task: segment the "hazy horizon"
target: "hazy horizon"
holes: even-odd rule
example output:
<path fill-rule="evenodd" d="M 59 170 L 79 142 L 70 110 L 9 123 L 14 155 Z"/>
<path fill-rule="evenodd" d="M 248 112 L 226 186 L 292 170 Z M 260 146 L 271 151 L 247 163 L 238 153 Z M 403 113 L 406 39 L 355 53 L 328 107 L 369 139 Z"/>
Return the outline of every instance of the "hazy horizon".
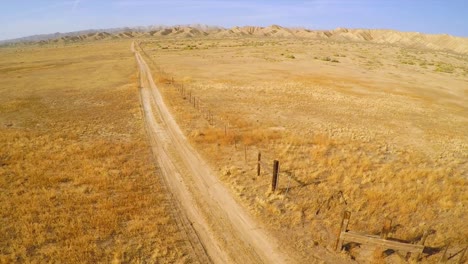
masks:
<path fill-rule="evenodd" d="M 465 16 L 468 10 L 463 1 L 453 1 L 447 2 L 434 0 L 430 1 L 371 1 L 367 0 L 333 1 L 263 1 L 200 0 L 188 1 L 110 0 L 100 1 L 80 0 L 68 1 L 46 0 L 44 1 L 19 1 L 3 3 L 0 13 L 0 21 L 4 26 L 0 32 L 0 40 L 19 38 L 34 35 L 72 32 L 84 30 L 157 25 L 180 25 L 201 24 L 229 28 L 235 26 L 267 26 L 275 24 L 287 27 L 299 27 L 328 30 L 340 27 L 375 29 L 390 29 L 402 31 L 419 32 L 427 34 L 447 34 L 463 37 L 468 37 L 468 32 Z"/>

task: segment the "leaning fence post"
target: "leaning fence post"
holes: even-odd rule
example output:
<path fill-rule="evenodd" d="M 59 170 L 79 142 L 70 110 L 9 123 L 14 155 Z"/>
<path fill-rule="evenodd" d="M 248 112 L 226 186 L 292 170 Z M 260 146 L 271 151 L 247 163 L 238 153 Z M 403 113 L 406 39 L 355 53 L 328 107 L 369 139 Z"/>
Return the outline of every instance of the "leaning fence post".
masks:
<path fill-rule="evenodd" d="M 245 162 L 247 162 L 247 147 L 248 146 L 244 145 L 244 154 Z"/>
<path fill-rule="evenodd" d="M 448 259 L 447 256 L 447 252 L 450 245 L 450 241 L 449 243 L 447 243 L 443 252 L 443 254 L 440 260 L 439 259 L 439 263 L 447 263 Z"/>
<path fill-rule="evenodd" d="M 274 192 L 276 190 L 278 183 L 279 165 L 279 161 L 278 160 L 274 160 L 273 167 L 272 184 L 272 192 Z"/>
<path fill-rule="evenodd" d="M 391 231 L 391 228 L 392 220 L 387 218 L 384 220 L 384 224 L 382 228 L 381 235 L 380 233 L 380 238 L 385 239 L 387 239 L 390 231 Z M 383 249 L 379 246 L 378 245 L 375 249 L 375 256 L 382 254 Z"/>
<path fill-rule="evenodd" d="M 425 230 L 423 234 L 419 243 L 420 245 L 424 246 L 426 240 L 430 233 L 430 231 L 429 230 Z M 415 261 L 419 261 L 419 260 L 421 257 L 423 252 L 418 253 L 415 257 Z"/>
<path fill-rule="evenodd" d="M 383 229 L 382 227 L 381 238 L 386 239 L 388 238 L 389 233 L 391 229 L 392 220 L 387 218 L 386 217 L 384 224 Z"/>
<path fill-rule="evenodd" d="M 258 156 L 257 169 L 257 176 L 260 176 L 261 168 L 261 152 L 258 152 Z"/>
<path fill-rule="evenodd" d="M 461 253 L 458 263 L 460 264 L 465 263 L 463 262 L 464 258 L 464 257 L 467 251 L 468 247 L 465 247 L 465 248 Z"/>
<path fill-rule="evenodd" d="M 336 245 L 336 251 L 341 251 L 343 244 L 344 240 L 343 235 L 346 231 L 348 226 L 351 214 L 351 212 L 347 211 L 345 211 L 344 214 L 339 232 Z"/>

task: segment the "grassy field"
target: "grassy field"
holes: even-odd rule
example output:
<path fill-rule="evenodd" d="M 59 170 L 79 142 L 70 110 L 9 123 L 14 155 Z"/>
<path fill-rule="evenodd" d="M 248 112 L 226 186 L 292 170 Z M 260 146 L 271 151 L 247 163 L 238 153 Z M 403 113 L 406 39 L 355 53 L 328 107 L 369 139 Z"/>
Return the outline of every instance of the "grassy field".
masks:
<path fill-rule="evenodd" d="M 0 49 L 0 164 L 0 263 L 108 263 L 112 262 L 153 263 L 177 263 L 192 262 L 184 235 L 180 231 L 171 211 L 171 202 L 157 173 L 147 140 L 140 111 L 135 60 L 130 50 L 130 41 L 108 42 L 50 46 L 30 46 Z"/>
<path fill-rule="evenodd" d="M 307 261 L 310 255 L 323 249 L 332 251 L 343 211 L 352 211 L 350 230 L 378 235 L 386 218 L 393 219 L 393 230 L 391 236 L 411 242 L 417 242 L 425 230 L 433 230 L 426 243 L 435 250 L 422 261 L 435 263 L 441 256 L 437 253 L 448 241 L 452 242 L 451 254 L 458 252 L 468 243 L 467 209 L 468 199 L 468 137 L 467 106 L 468 57 L 464 55 L 422 50 L 406 49 L 388 45 L 307 40 L 253 39 L 187 39 L 143 40 L 142 46 L 153 62 L 154 75 L 185 132 L 196 146 L 219 172 L 219 177 L 228 184 L 239 200 L 283 241 L 284 245 Z M 257 151 L 262 151 L 265 163 L 271 164 L 274 158 L 279 160 L 281 173 L 278 193 L 270 193 L 270 174 L 266 172 L 256 178 Z M 209 125 L 205 112 L 196 111 L 168 82 L 172 78 L 202 101 L 202 106 L 214 113 L 215 125 Z M 373 261 L 396 262 L 405 260 L 405 254 L 398 252 L 388 256 L 372 255 Z M 351 249 L 350 253 L 355 259 L 365 261 L 371 259 L 361 251 Z"/>

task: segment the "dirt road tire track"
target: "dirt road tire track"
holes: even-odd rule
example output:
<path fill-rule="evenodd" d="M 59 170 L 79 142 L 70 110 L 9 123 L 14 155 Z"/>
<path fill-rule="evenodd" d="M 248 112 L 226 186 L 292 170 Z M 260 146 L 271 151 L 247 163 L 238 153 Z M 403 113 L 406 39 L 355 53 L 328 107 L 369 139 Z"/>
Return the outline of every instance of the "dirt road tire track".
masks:
<path fill-rule="evenodd" d="M 181 205 L 176 198 L 168 188 L 168 183 L 164 176 L 160 178 L 164 184 L 163 189 L 168 198 L 171 210 L 170 211 L 172 216 L 175 220 L 178 227 L 180 231 L 184 233 L 186 239 L 185 244 L 191 258 L 191 263 L 196 263 L 197 261 L 200 263 L 212 263 L 206 251 L 191 223 L 187 217 L 183 212 Z M 149 122 L 145 121 L 145 130 L 150 141 L 153 157 L 155 158 L 154 162 L 157 163 L 156 159 L 157 155 L 156 141 L 154 138 L 154 134 L 151 133 L 151 127 L 149 127 Z M 141 87 L 139 87 L 140 105 L 143 117 L 145 117 L 142 94 Z M 162 171 L 159 171 L 158 175 L 162 175 Z"/>
<path fill-rule="evenodd" d="M 141 87 L 140 91 L 141 99 L 145 120 L 153 149 L 160 169 L 168 187 L 179 203 L 181 211 L 185 214 L 197 236 L 191 240 L 194 250 L 200 254 L 200 246 L 197 250 L 197 238 L 208 255 L 211 261 L 215 263 L 289 263 L 293 261 L 280 250 L 276 241 L 265 232 L 233 198 L 227 188 L 218 180 L 216 176 L 195 150 L 190 146 L 165 104 L 159 91 L 154 83 L 148 66 L 139 53 L 133 49 L 135 44 L 131 44 L 139 69 Z"/>

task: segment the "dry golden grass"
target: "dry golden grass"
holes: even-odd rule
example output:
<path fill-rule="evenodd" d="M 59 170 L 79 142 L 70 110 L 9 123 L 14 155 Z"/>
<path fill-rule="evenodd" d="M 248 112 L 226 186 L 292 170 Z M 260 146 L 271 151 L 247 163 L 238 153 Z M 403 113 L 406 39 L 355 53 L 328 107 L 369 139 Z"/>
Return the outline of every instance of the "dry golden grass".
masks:
<path fill-rule="evenodd" d="M 0 168 L 0 263 L 42 263 L 46 262 L 63 263 L 107 263 L 111 262 L 154 263 L 190 262 L 191 258 L 183 235 L 179 230 L 171 211 L 171 202 L 157 174 L 145 133 L 139 105 L 136 74 L 136 65 L 130 49 L 130 42 L 121 41 L 59 46 L 0 48 Z"/>
<path fill-rule="evenodd" d="M 427 246 L 441 248 L 448 240 L 452 241 L 452 254 L 468 244 L 467 210 L 468 196 L 467 188 L 468 152 L 466 96 L 467 92 L 466 55 L 404 49 L 392 46 L 307 40 L 244 39 L 206 40 L 146 40 L 142 46 L 165 73 L 155 72 L 155 78 L 173 78 L 182 83 L 214 113 L 217 121 L 213 126 L 188 104 L 170 84 L 160 83 L 168 102 L 190 139 L 219 172 L 220 178 L 227 183 L 242 202 L 297 254 L 305 261 L 313 261 L 308 257 L 322 247 L 332 252 L 343 210 L 353 212 L 350 225 L 351 230 L 374 234 L 378 234 L 386 217 L 393 219 L 394 229 L 391 236 L 413 242 L 417 241 L 425 230 L 432 229 L 437 231 L 427 239 Z M 256 160 L 259 149 L 263 153 L 264 161 L 269 164 L 276 158 L 281 162 L 280 190 L 273 195 L 270 191 L 270 175 L 266 172 L 256 178 Z M 437 261 L 440 255 L 435 254 L 424 258 L 425 263 Z M 437 70 L 440 65 L 450 65 L 450 71 Z M 183 47 L 196 44 L 198 49 L 188 50 Z M 391 262 L 395 256 L 386 256 L 382 261 Z M 329 62 L 313 58 L 331 57 Z M 286 58 L 284 54 L 293 55 L 295 59 Z M 223 132 L 228 123 L 228 134 Z M 403 60 L 415 63 L 399 63 Z M 335 58 L 341 63 L 332 63 Z"/>

